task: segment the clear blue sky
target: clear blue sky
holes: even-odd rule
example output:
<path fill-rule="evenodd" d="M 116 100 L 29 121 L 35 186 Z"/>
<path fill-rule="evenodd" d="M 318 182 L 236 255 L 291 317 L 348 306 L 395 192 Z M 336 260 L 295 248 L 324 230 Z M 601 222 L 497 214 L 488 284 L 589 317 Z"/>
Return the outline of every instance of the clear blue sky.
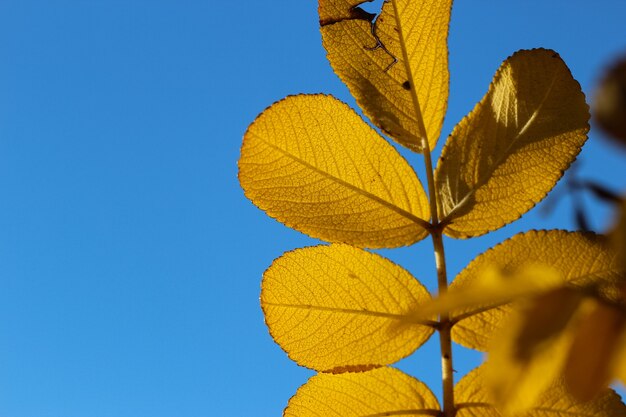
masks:
<path fill-rule="evenodd" d="M 258 302 L 261 273 L 282 252 L 316 242 L 270 219 L 245 199 L 236 179 L 236 167 L 242 136 L 248 124 L 268 105 L 288 94 L 325 92 L 354 103 L 327 63 L 319 37 L 315 1 L 298 0 L 255 1 L 69 0 L 0 0 L 0 345 L 0 415 L 8 417 L 123 417 L 278 416 L 294 391 L 312 374 L 292 363 L 268 335 Z M 444 134 L 482 97 L 495 70 L 514 50 L 541 46 L 556 49 L 589 94 L 604 63 L 626 49 L 626 1 L 540 0 L 516 1 L 456 0 L 450 36 L 451 94 Z M 534 228 L 573 228 L 567 198 L 547 219 L 534 210 L 513 226 L 474 241 L 446 241 L 453 275 L 484 248 L 519 231 Z M 623 190 L 625 156 L 593 133 L 580 158 L 582 174 Z M 425 241 L 414 247 L 384 252 L 434 288 L 430 242 Z M 398 366 L 439 389 L 435 343 Z M 478 362 L 480 355 L 459 352 L 456 365 L 460 376 Z M 599 207 L 593 226 L 601 231 L 610 212 Z M 409 156 L 410 162 L 421 167 L 421 157 Z"/>

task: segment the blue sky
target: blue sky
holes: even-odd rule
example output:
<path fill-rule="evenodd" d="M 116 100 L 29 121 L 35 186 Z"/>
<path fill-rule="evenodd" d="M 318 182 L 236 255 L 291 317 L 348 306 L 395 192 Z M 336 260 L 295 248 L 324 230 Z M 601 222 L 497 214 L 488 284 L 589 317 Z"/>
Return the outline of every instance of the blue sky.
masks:
<path fill-rule="evenodd" d="M 0 316 L 0 415 L 9 417 L 280 416 L 288 399 L 312 373 L 293 364 L 267 334 L 258 300 L 262 273 L 282 252 L 317 242 L 272 220 L 245 199 L 236 179 L 242 133 L 261 110 L 287 94 L 326 92 L 354 105 L 349 93 L 331 71 L 320 43 L 315 1 L 242 1 L 0 0 Z M 565 0 L 510 2 L 456 0 L 450 35 L 451 94 L 444 135 L 481 99 L 496 68 L 518 48 L 549 47 L 559 52 L 589 95 L 601 73 L 602 66 L 626 48 L 624 0 Z M 550 217 L 540 216 L 541 206 L 513 225 L 473 241 L 446 241 L 451 276 L 488 246 L 522 230 L 534 228 L 573 228 L 569 199 L 563 199 Z M 593 130 L 580 158 L 580 174 L 624 191 L 624 155 Z M 435 284 L 430 242 L 424 241 L 414 247 L 382 252 L 410 270 L 432 290 Z M 439 393 L 436 344 L 431 343 L 398 366 L 428 383 Z M 594 229 L 604 230 L 611 212 L 588 199 Z M 480 355 L 457 350 L 455 363 L 459 376 L 478 363 Z M 406 155 L 414 167 L 422 166 L 421 156 Z"/>

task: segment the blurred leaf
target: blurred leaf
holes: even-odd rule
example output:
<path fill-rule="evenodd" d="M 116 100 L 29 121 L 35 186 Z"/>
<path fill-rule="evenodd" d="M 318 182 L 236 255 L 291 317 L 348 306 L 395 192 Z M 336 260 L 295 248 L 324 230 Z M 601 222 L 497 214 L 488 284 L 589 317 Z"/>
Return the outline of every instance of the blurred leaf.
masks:
<path fill-rule="evenodd" d="M 459 238 L 478 236 L 497 229 L 517 219 L 545 197 L 576 157 L 587 138 L 589 113 L 582 90 L 558 54 L 550 50 L 536 49 L 517 52 L 505 61 L 497 72 L 487 94 L 475 108 L 456 126 L 444 148 L 436 172 L 436 180 L 440 195 L 440 218 L 449 223 L 444 232 L 449 236 Z"/>
<path fill-rule="evenodd" d="M 529 265 L 510 273 L 493 268 L 486 267 L 478 279 L 470 286 L 452 290 L 424 304 L 418 306 L 415 317 L 424 319 L 433 315 L 451 313 L 453 317 L 461 315 L 468 311 L 482 310 L 499 306 L 510 302 L 516 299 L 546 292 L 563 284 L 563 279 L 558 272 L 545 265 Z"/>
<path fill-rule="evenodd" d="M 397 151 L 360 118 L 353 110 L 333 97 L 321 95 L 300 95 L 289 97 L 273 105 L 262 113 L 248 129 L 245 135 L 239 162 L 239 180 L 246 195 L 253 203 L 273 217 L 291 227 L 316 238 L 368 247 L 394 247 L 411 244 L 427 236 L 428 201 L 421 185 L 413 170 Z"/>
<path fill-rule="evenodd" d="M 614 253 L 608 251 L 603 237 L 590 233 L 551 230 L 549 231 L 532 231 L 517 235 L 490 249 L 476 258 L 455 278 L 450 287 L 450 292 L 470 290 L 485 272 L 496 268 L 504 273 L 513 275 L 518 271 L 522 271 L 529 266 L 546 265 L 559 273 L 564 281 L 578 287 L 591 285 L 598 286 L 600 291 L 607 297 L 616 299 L 620 297 L 616 284 L 620 279 L 618 260 Z M 510 310 L 509 304 L 492 308 L 487 306 L 456 312 L 452 315 L 452 320 L 461 320 L 452 328 L 452 337 L 455 342 L 467 347 L 484 351 L 488 349 L 493 334 L 499 329 Z"/>
<path fill-rule="evenodd" d="M 586 188 L 592 192 L 594 196 L 606 202 L 614 204 L 619 204 L 622 200 L 620 196 L 614 191 L 595 181 L 588 180 L 583 182 L 582 183 L 582 187 Z"/>
<path fill-rule="evenodd" d="M 592 401 L 584 403 L 577 402 L 569 396 L 562 381 L 556 379 L 539 398 L 535 407 L 523 412 L 512 410 L 510 414 L 503 413 L 505 415 L 518 414 L 525 417 L 544 417 L 548 416 L 559 417 L 626 417 L 626 408 L 617 394 L 611 390 L 606 390 L 598 397 Z M 499 417 L 503 415 L 494 405 L 493 397 L 486 387 L 484 373 L 484 366 L 475 369 L 461 379 L 455 388 L 455 402 L 457 410 L 456 417 Z M 508 372 L 505 368 L 501 372 Z"/>
<path fill-rule="evenodd" d="M 626 322 L 626 316 L 623 311 L 612 305 L 596 302 L 592 311 L 583 318 L 576 331 L 565 368 L 564 375 L 569 392 L 580 401 L 587 401 L 592 399 L 608 386 L 614 376 L 612 367 L 615 355 L 618 351 L 620 340 L 624 331 L 624 326 Z"/>
<path fill-rule="evenodd" d="M 278 344 L 299 364 L 319 371 L 338 372 L 364 370 L 392 363 L 410 354 L 427 340 L 434 331 L 432 326 L 426 326 L 410 320 L 410 313 L 420 304 L 430 299 L 429 293 L 410 273 L 383 257 L 346 245 L 318 246 L 295 250 L 277 259 L 265 273 L 262 285 L 261 302 L 270 332 Z"/>
<path fill-rule="evenodd" d="M 618 61 L 609 69 L 599 85 L 594 98 L 593 109 L 594 118 L 598 123 L 598 125 L 614 138 L 618 140 L 621 145 L 626 145 L 626 57 Z"/>
<path fill-rule="evenodd" d="M 485 369 L 486 380 L 493 393 L 494 400 L 506 414 L 517 413 L 534 406 L 538 398 L 561 372 L 573 336 L 576 313 L 584 296 L 579 292 L 568 288 L 560 288 L 548 292 L 524 303 L 509 316 L 498 335 L 496 335 L 489 351 L 489 360 Z"/>
<path fill-rule="evenodd" d="M 346 84 L 362 109 L 375 125 L 401 144 L 419 152 L 422 148 L 422 138 L 428 138 L 430 149 L 434 148 L 439 137 L 447 105 L 449 83 L 447 39 L 452 0 L 393 0 L 384 2 L 381 13 L 377 18 L 357 7 L 366 0 L 319 0 L 320 21 L 323 43 L 328 53 L 328 58 L 335 72 Z"/>
<path fill-rule="evenodd" d="M 622 271 L 622 279 L 626 282 L 626 197 L 621 199 L 622 200 L 618 208 L 615 224 L 609 233 L 609 237 L 613 248 L 616 252 L 620 262 L 619 266 Z"/>
<path fill-rule="evenodd" d="M 319 374 L 311 378 L 305 385 L 301 386 L 291 399 L 284 413 L 284 417 L 325 417 L 330 416 L 353 417 L 365 417 L 405 415 L 439 416 L 441 412 L 437 399 L 425 384 L 393 368 L 381 368 L 361 373 L 349 373 L 337 375 L 327 374 Z"/>

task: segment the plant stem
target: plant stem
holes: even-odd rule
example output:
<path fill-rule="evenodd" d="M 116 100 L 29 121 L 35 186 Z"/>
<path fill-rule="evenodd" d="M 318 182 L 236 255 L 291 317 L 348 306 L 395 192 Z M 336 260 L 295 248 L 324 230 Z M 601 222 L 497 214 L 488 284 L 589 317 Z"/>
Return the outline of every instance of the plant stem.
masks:
<path fill-rule="evenodd" d="M 437 273 L 439 296 L 446 294 L 448 286 L 447 274 L 441 224 L 439 223 L 438 214 L 438 205 L 430 147 L 427 140 L 423 140 L 423 150 L 428 186 L 432 228 L 430 232 L 433 243 Z M 448 313 L 439 315 L 439 330 L 442 371 L 443 403 L 443 417 L 454 417 L 456 413 L 454 402 L 454 386 L 451 335 L 451 329 L 452 325 Z"/>
<path fill-rule="evenodd" d="M 440 315 L 439 320 L 440 325 L 439 330 L 442 367 L 443 405 L 443 409 L 444 417 L 453 417 L 456 413 L 454 402 L 454 387 L 452 354 L 451 333 L 452 324 L 450 320 L 449 315 L 446 313 Z M 439 294 L 440 296 L 447 291 L 447 276 L 442 233 L 440 229 L 436 229 L 431 235 L 433 242 L 437 270 Z"/>

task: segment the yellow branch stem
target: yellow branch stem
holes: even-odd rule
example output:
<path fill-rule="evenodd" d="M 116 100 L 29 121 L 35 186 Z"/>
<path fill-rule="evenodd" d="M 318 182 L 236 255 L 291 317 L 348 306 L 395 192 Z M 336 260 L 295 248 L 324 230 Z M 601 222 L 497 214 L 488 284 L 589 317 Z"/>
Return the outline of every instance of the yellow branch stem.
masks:
<path fill-rule="evenodd" d="M 447 292 L 448 284 L 442 232 L 442 228 L 438 218 L 438 205 L 430 147 L 427 139 L 423 139 L 423 152 L 428 184 L 432 228 L 430 230 L 434 251 L 437 272 L 438 288 L 440 296 Z M 439 329 L 442 370 L 443 404 L 443 417 L 454 417 L 456 413 L 454 401 L 454 389 L 453 366 L 451 335 L 452 323 L 448 313 L 439 315 Z"/>
<path fill-rule="evenodd" d="M 429 230 L 433 243 L 437 272 L 439 295 L 446 293 L 448 285 L 442 233 L 442 226 L 439 221 L 438 210 L 438 195 L 436 191 L 430 145 L 427 137 L 427 133 L 422 115 L 417 91 L 412 89 L 411 94 L 417 122 L 422 133 L 422 148 L 427 178 L 431 219 L 431 226 Z M 440 315 L 439 321 L 439 329 L 442 367 L 443 403 L 443 417 L 455 417 L 453 368 L 452 363 L 451 332 L 452 325 L 448 313 Z M 416 85 L 413 76 L 409 63 L 409 57 L 406 45 L 404 41 L 403 31 L 397 1 L 391 0 L 398 30 L 400 34 L 399 39 L 407 76 L 411 85 Z"/>

